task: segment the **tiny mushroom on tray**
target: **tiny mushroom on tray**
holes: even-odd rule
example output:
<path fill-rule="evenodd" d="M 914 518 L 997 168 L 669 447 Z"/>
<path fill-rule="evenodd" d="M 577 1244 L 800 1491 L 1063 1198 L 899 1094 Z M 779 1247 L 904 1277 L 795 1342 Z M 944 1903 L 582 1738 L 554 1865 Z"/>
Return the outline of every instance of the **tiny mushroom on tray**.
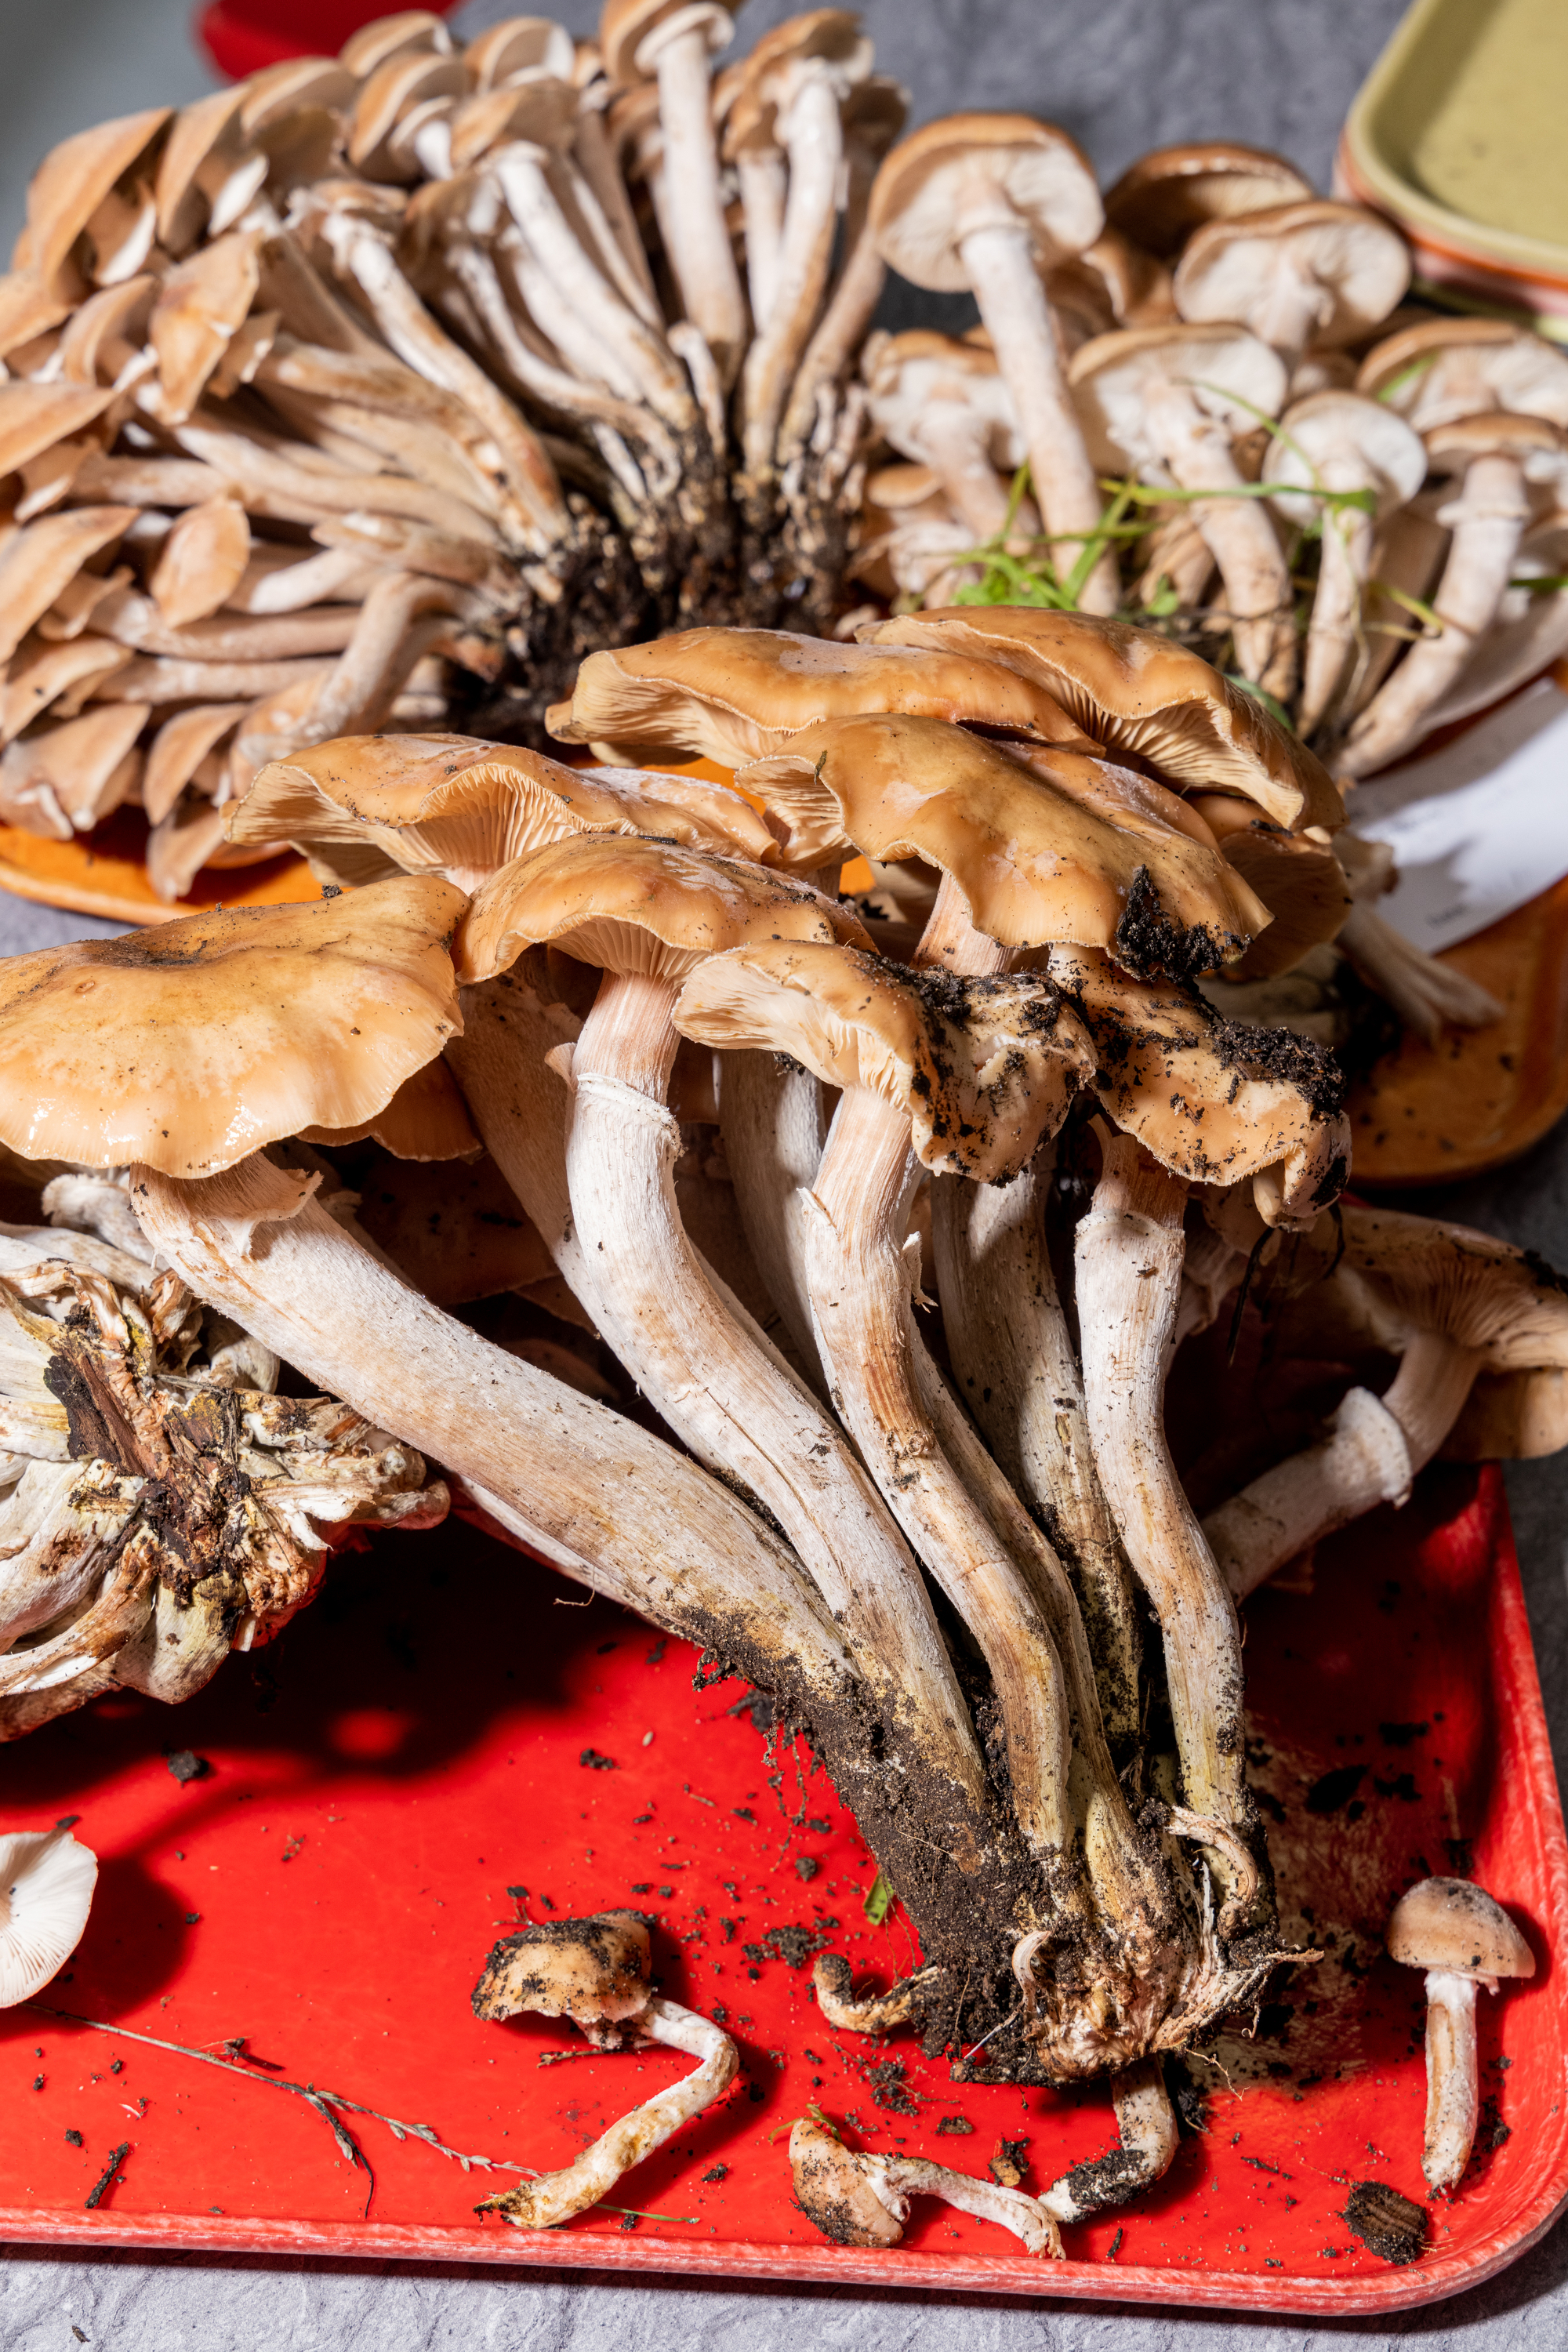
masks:
<path fill-rule="evenodd" d="M 78 1946 L 88 1922 L 98 1874 L 98 1858 L 65 1827 L 40 1832 L 10 1832 L 0 1838 L 0 2007 L 30 2000 L 53 1978 Z"/>
<path fill-rule="evenodd" d="M 1493 1897 L 1468 1881 L 1446 1876 L 1423 1880 L 1401 1897 L 1390 1917 L 1384 1941 L 1394 1960 L 1426 1970 L 1427 2098 L 1422 2166 L 1434 2193 L 1457 2189 L 1473 2147 L 1479 2110 L 1475 2001 L 1479 1989 L 1496 1993 L 1500 1979 L 1533 1977 L 1536 1958 L 1517 1926 Z"/>

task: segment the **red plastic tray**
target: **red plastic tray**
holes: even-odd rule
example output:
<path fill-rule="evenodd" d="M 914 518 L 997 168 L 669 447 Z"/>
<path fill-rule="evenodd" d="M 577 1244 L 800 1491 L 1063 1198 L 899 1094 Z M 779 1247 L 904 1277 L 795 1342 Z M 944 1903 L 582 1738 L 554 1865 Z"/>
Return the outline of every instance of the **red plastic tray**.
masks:
<path fill-rule="evenodd" d="M 1249 1604 L 1247 1663 L 1264 1781 L 1317 1791 L 1279 1832 L 1283 1875 L 1339 1952 L 1349 1932 L 1370 1955 L 1393 1894 L 1414 1875 L 1467 1862 L 1526 1926 L 1539 1958 L 1535 1981 L 1480 2004 L 1487 2147 L 1453 2203 L 1433 2207 L 1427 2252 L 1400 2270 L 1365 2252 L 1340 2218 L 1350 2183 L 1373 2177 L 1421 2196 L 1421 1985 L 1384 1959 L 1271 1994 L 1248 2084 L 1223 2049 L 1202 2136 L 1185 2137 L 1167 2179 L 1120 2214 L 1068 2232 L 1068 2262 L 1034 2263 L 994 2229 L 922 2201 L 902 2248 L 866 2252 L 827 2246 L 793 2204 L 782 2127 L 814 2099 L 872 2148 L 900 2145 L 980 2173 L 998 2137 L 1027 2139 L 1032 2188 L 1110 2143 L 1107 2095 L 954 2084 L 906 2038 L 878 2047 L 830 2035 L 799 1970 L 772 1954 L 770 1929 L 820 1927 L 866 1970 L 901 1971 L 915 1956 L 900 1914 L 873 1928 L 861 1907 L 874 1869 L 861 1839 L 804 1752 L 784 1757 L 776 1786 L 739 1685 L 692 1692 L 693 1653 L 463 1528 L 385 1537 L 333 1568 L 322 1598 L 273 1649 L 235 1661 L 178 1715 L 126 1694 L 65 1718 L 8 1752 L 5 1828 L 75 1815 L 102 1869 L 87 1937 L 45 2003 L 195 2048 L 244 2036 L 255 2067 L 231 2073 L 27 2009 L 0 2020 L 0 2235 L 10 2241 L 533 2263 L 1330 2313 L 1390 2310 L 1450 2295 L 1502 2268 L 1545 2231 L 1568 2192 L 1568 2000 L 1543 1931 L 1567 1916 L 1568 1860 L 1500 1479 L 1495 1470 L 1435 1469 L 1404 1514 L 1382 1513 L 1323 1548 L 1311 1596 L 1270 1591 Z M 544 2020 L 479 2023 L 468 1999 L 489 1947 L 521 1912 L 558 1916 L 619 1904 L 657 1914 L 656 1963 L 674 1996 L 728 2011 L 746 2070 L 723 2107 L 623 2181 L 621 2201 L 659 2220 L 593 2212 L 552 2233 L 523 2233 L 471 2209 L 507 2176 L 475 2172 L 351 2114 L 374 2186 L 300 2098 L 265 2088 L 269 2068 L 436 2130 L 450 2147 L 549 2168 L 685 2063 L 670 2053 L 539 2062 L 582 2042 Z M 208 1760 L 205 1776 L 179 1783 L 164 1758 L 177 1745 Z M 122 2142 L 129 2147 L 96 2210 L 83 2202 Z M 1292 2080 L 1296 2066 L 1350 2063 L 1347 2079 Z"/>

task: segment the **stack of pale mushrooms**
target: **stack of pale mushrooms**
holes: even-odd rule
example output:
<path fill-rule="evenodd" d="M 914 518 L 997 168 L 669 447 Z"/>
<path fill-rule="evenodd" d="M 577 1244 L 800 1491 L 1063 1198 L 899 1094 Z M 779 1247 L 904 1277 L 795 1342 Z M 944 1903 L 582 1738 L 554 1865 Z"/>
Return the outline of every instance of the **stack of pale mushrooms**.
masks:
<path fill-rule="evenodd" d="M 1051 2191 L 1052 2229 L 1126 2197 L 1164 2169 L 1176 2137 L 1161 2064 L 1247 2004 L 1285 1958 L 1267 1839 L 1246 1777 L 1240 1598 L 1360 1512 L 1403 1498 L 1434 1454 L 1543 1453 L 1562 1443 L 1568 1295 L 1538 1259 L 1456 1227 L 1340 1204 L 1350 1141 L 1332 1057 L 1297 1035 L 1225 1022 L 1199 988 L 1281 927 L 1320 938 L 1340 794 L 1301 740 L 1187 648 L 1111 619 L 1026 609 L 961 610 L 841 643 L 763 629 L 700 628 L 588 657 L 550 726 L 591 767 L 449 732 L 337 738 L 268 763 L 223 814 L 231 842 L 289 841 L 325 881 L 318 904 L 208 914 L 0 963 L 0 1135 L 17 1218 L 0 1274 L 15 1334 L 1 1362 L 18 1544 L 0 1581 L 7 1639 L 4 1708 L 13 1732 L 120 1679 L 174 1697 L 309 1599 L 334 1521 L 426 1522 L 447 1503 L 765 1688 L 834 1776 L 920 1937 L 921 1969 L 878 1996 L 825 1953 L 816 1997 L 845 2032 L 916 2027 L 963 2078 L 1055 2083 L 1110 2076 L 1122 2147 Z M 1276 1318 L 1279 1349 L 1353 1370 L 1331 1416 L 1289 1453 L 1253 1449 L 1246 1481 L 1199 1521 L 1172 1460 L 1163 1393 L 1175 1349 L 1250 1299 Z"/>

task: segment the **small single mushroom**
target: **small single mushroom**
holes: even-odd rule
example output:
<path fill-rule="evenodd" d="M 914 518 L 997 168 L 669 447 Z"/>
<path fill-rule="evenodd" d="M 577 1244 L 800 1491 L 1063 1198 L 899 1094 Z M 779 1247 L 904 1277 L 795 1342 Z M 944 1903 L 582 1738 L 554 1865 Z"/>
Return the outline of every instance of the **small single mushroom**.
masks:
<path fill-rule="evenodd" d="M 259 286 L 257 234 L 237 229 L 205 247 L 164 277 L 151 315 L 148 338 L 158 361 L 159 420 L 167 425 L 182 424 L 191 415 L 207 382 L 247 318 Z"/>
<path fill-rule="evenodd" d="M 993 355 L 974 345 L 923 329 L 871 338 L 863 358 L 863 370 L 870 393 L 869 415 L 891 446 L 918 464 L 930 467 L 976 541 L 993 539 L 1009 526 L 1010 501 L 1006 479 L 1023 460 L 1016 415 Z M 1020 508 L 1015 524 L 1020 534 L 1029 532 L 1032 522 Z"/>
<path fill-rule="evenodd" d="M 1265 505 L 1247 486 L 1233 455 L 1233 441 L 1278 414 L 1286 396 L 1287 376 L 1279 356 L 1239 324 L 1171 322 L 1100 335 L 1079 348 L 1067 372 L 1085 436 L 1097 464 L 1113 472 L 1130 465 L 1144 482 L 1191 492 L 1194 519 L 1213 551 L 1223 579 L 1239 669 L 1279 697 L 1289 695 L 1294 677 L 1293 598 L 1284 555 Z"/>
<path fill-rule="evenodd" d="M 1314 198 L 1210 221 L 1195 230 L 1184 247 L 1172 283 L 1176 310 L 1184 320 L 1240 322 L 1279 354 L 1288 371 L 1295 371 L 1308 344 L 1328 349 L 1364 341 L 1397 307 L 1409 285 L 1410 252 L 1398 231 L 1375 214 L 1353 204 Z"/>
<path fill-rule="evenodd" d="M 75 1839 L 68 1828 L 41 1832 L 12 1832 L 0 1839 L 0 2008 L 31 2000 L 47 1985 L 76 1948 L 87 1926 L 98 1874 L 97 1855 Z"/>
<path fill-rule="evenodd" d="M 142 757 L 135 743 L 151 712 L 146 702 L 117 702 L 95 705 L 80 717 L 10 743 L 0 760 L 0 806 L 6 821 L 34 834 L 63 840 L 89 829 L 134 793 L 142 773 Z"/>
<path fill-rule="evenodd" d="M 1204 1529 L 1232 1593 L 1242 1598 L 1298 1553 L 1382 1501 L 1404 1502 L 1415 1475 L 1440 1450 L 1481 1373 L 1512 1383 L 1568 1370 L 1568 1305 L 1560 1278 L 1536 1258 L 1473 1229 L 1405 1213 L 1343 1205 L 1334 1245 L 1343 1252 L 1328 1278 L 1285 1309 L 1279 1344 L 1288 1351 L 1351 1360 L 1369 1350 L 1398 1356 L 1399 1372 L 1381 1398 L 1359 1383 L 1348 1390 L 1320 1441 L 1264 1473 L 1206 1517 Z"/>
<path fill-rule="evenodd" d="M 158 242 L 164 252 L 182 258 L 202 236 L 216 237 L 233 226 L 268 178 L 268 155 L 245 136 L 242 119 L 248 92 L 244 84 L 215 91 L 182 109 L 172 124 L 159 161 L 154 184 Z"/>
<path fill-rule="evenodd" d="M 1329 713 L 1364 626 L 1363 597 L 1378 522 L 1418 492 L 1426 472 L 1426 452 L 1417 434 L 1385 405 L 1348 391 L 1324 390 L 1298 400 L 1287 411 L 1264 458 L 1263 478 L 1273 486 L 1272 504 L 1300 527 L 1316 526 L 1321 533 L 1321 564 L 1307 636 L 1302 688 L 1296 722 L 1300 734 L 1310 736 Z M 1334 505 L 1322 493 L 1351 494 L 1363 503 Z"/>
<path fill-rule="evenodd" d="M 923 2158 L 850 2151 L 829 2125 L 816 2111 L 794 2121 L 788 2141 L 791 2169 L 796 2201 L 823 2235 L 837 2245 L 889 2247 L 901 2242 L 911 2197 L 928 2195 L 1011 2231 L 1032 2255 L 1063 2258 L 1057 2222 L 1042 2203 L 985 2178 L 973 2178 Z"/>
<path fill-rule="evenodd" d="M 1195 655 L 1155 632 L 1119 622 L 1033 608 L 963 606 L 890 618 L 858 632 L 863 642 L 942 647 L 997 662 L 1044 688 L 1091 741 L 1113 756 L 1121 751 L 1176 792 L 1236 793 L 1257 803 L 1271 823 L 1298 832 L 1313 826 L 1334 830 L 1344 823 L 1343 804 L 1321 761 L 1249 696 Z"/>
<path fill-rule="evenodd" d="M 1568 434 L 1543 418 L 1493 410 L 1460 416 L 1429 428 L 1424 436 L 1431 469 L 1454 484 L 1453 494 L 1436 517 L 1452 532 L 1448 554 L 1433 602 L 1441 630 L 1418 638 L 1352 725 L 1341 759 L 1347 772 L 1359 777 L 1383 767 L 1419 739 L 1435 709 L 1457 682 L 1492 625 L 1508 590 L 1521 541 L 1532 517 L 1531 487 L 1547 484 L 1560 492 L 1568 481 Z"/>
<path fill-rule="evenodd" d="M 1152 151 L 1131 165 L 1105 195 L 1107 220 L 1156 257 L 1173 261 L 1190 235 L 1209 220 L 1226 219 L 1313 197 L 1312 186 L 1289 162 L 1271 151 L 1216 140 L 1177 143 Z"/>
<path fill-rule="evenodd" d="M 535 2177 L 484 2201 L 477 2210 L 499 2213 L 520 2229 L 552 2227 L 602 2200 L 623 2175 L 721 2099 L 735 2078 L 740 2061 L 735 2044 L 717 2024 L 651 1990 L 649 1929 L 640 1914 L 610 1912 L 533 1926 L 496 1944 L 471 1999 L 476 2016 L 495 2021 L 527 2012 L 571 2019 L 597 2050 L 616 2051 L 662 2045 L 686 2052 L 702 2062 L 684 2081 L 649 2098 L 612 2126 L 564 2168 Z"/>
<path fill-rule="evenodd" d="M 1048 531 L 1058 543 L 1057 570 L 1068 576 L 1100 520 L 1102 499 L 1068 383 L 1060 344 L 1038 268 L 1080 252 L 1100 235 L 1105 219 L 1094 179 L 1082 152 L 1064 131 L 1023 114 L 958 114 L 924 126 L 892 150 L 880 168 L 871 197 L 870 222 L 884 259 L 910 281 L 930 290 L 973 290 L 1015 404 L 1030 460 L 1033 486 Z M 1114 557 L 1100 551 L 1079 590 L 1077 602 L 1087 612 L 1113 612 L 1120 597 Z"/>
<path fill-rule="evenodd" d="M 1495 1994 L 1500 1978 L 1532 1978 L 1536 1958 L 1514 1921 L 1489 1894 L 1468 1880 L 1432 1876 L 1403 1895 L 1390 1916 L 1384 1940 L 1391 1958 L 1404 1965 L 1426 1969 L 1427 2095 L 1422 2170 L 1434 2194 L 1456 2190 L 1469 2158 L 1479 2117 L 1475 2007 L 1479 1987 Z"/>

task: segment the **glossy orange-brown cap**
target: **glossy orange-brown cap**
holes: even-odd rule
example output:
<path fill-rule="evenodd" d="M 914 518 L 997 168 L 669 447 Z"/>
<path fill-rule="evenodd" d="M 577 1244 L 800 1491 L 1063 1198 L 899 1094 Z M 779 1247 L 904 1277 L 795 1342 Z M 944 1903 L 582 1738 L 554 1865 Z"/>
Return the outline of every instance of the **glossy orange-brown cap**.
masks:
<path fill-rule="evenodd" d="M 790 831 L 792 857 L 801 865 L 854 847 L 875 861 L 917 857 L 948 874 L 963 892 L 974 926 L 1008 948 L 1022 950 L 1066 940 L 1111 950 L 1130 970 L 1206 971 L 1237 954 L 1268 920 L 1266 910 L 1216 850 L 1142 812 L 1124 824 L 1109 815 L 1114 768 L 1079 753 L 1031 747 L 1026 763 L 966 730 L 927 719 L 881 715 L 826 722 L 793 737 L 783 752 L 742 770 L 742 781 Z"/>
<path fill-rule="evenodd" d="M 405 1079 L 384 1107 L 365 1119 L 349 1128 L 313 1125 L 298 1130 L 303 1141 L 340 1147 L 373 1139 L 395 1159 L 417 1162 L 447 1162 L 479 1153 L 482 1148 L 461 1093 L 444 1059 L 434 1059 Z"/>
<path fill-rule="evenodd" d="M 582 834 L 514 860 L 476 894 L 454 944 L 459 980 L 468 985 L 508 969 L 531 945 L 550 944 L 605 971 L 679 981 L 708 956 L 769 939 L 871 946 L 853 910 L 771 869 L 642 837 Z"/>
<path fill-rule="evenodd" d="M 1331 845 L 1271 824 L 1252 802 L 1229 794 L 1199 794 L 1187 803 L 1210 825 L 1223 855 L 1268 908 L 1274 919 L 1225 978 L 1246 981 L 1267 978 L 1289 971 L 1311 947 L 1335 939 L 1352 906 L 1344 872 Z"/>
<path fill-rule="evenodd" d="M 341 1130 L 371 1123 L 405 1081 L 461 1030 L 448 941 L 465 902 L 460 891 L 434 877 L 404 877 L 315 905 L 205 913 L 110 940 L 84 941 L 0 961 L 0 1139 L 28 1159 L 56 1158 L 99 1167 L 142 1161 L 175 1179 L 208 1175 L 309 1126 Z"/>
<path fill-rule="evenodd" d="M 1099 1063 L 1096 1088 L 1110 1117 L 1166 1167 L 1193 1181 L 1226 1187 L 1251 1178 L 1256 1206 L 1269 1224 L 1308 1227 L 1337 1196 L 1348 1174 L 1350 1130 L 1342 1108 L 1343 1081 L 1324 1051 L 1285 1032 L 1251 1029 L 1223 1022 L 1198 999 L 1131 980 L 1099 955 L 1075 948 L 1055 948 L 1047 968 L 1093 1037 Z"/>
<path fill-rule="evenodd" d="M 1030 606 L 951 607 L 872 624 L 862 633 L 867 643 L 951 647 L 1010 666 L 1050 692 L 1083 730 L 1109 750 L 1135 755 L 1166 783 L 1182 790 L 1237 793 L 1256 802 L 1275 823 L 1291 828 L 1342 825 L 1345 816 L 1338 791 L 1320 761 L 1270 716 L 1256 698 L 1235 687 L 1202 659 L 1153 631 L 1107 619 Z"/>
<path fill-rule="evenodd" d="M 603 756 L 707 758 L 729 766 L 765 756 L 804 729 L 826 719 L 884 711 L 986 725 L 1026 740 L 1092 748 L 1048 690 L 970 649 L 841 643 L 773 630 L 701 628 L 588 657 L 579 669 L 572 700 L 549 713 L 550 730 L 561 740 L 605 746 Z"/>
<path fill-rule="evenodd" d="M 286 838 L 345 886 L 399 871 L 445 873 L 463 888 L 473 889 L 518 856 L 578 832 L 644 834 L 760 862 L 776 861 L 779 845 L 765 822 L 742 795 L 718 783 L 632 769 L 577 770 L 519 747 L 450 733 L 334 738 L 260 769 L 248 793 L 226 812 L 226 838 L 251 845 Z"/>
<path fill-rule="evenodd" d="M 925 1167 L 991 1182 L 1017 1173 L 1044 1137 L 1058 1129 L 1075 1091 L 1092 1078 L 1096 1056 L 1088 1033 L 1048 981 L 1034 973 L 967 980 L 937 971 L 917 971 L 852 949 L 796 942 L 761 942 L 706 960 L 686 982 L 674 1016 L 681 1034 L 720 1049 L 767 1049 L 786 1053 L 831 1087 L 864 1087 L 910 1117 L 912 1146 Z"/>

